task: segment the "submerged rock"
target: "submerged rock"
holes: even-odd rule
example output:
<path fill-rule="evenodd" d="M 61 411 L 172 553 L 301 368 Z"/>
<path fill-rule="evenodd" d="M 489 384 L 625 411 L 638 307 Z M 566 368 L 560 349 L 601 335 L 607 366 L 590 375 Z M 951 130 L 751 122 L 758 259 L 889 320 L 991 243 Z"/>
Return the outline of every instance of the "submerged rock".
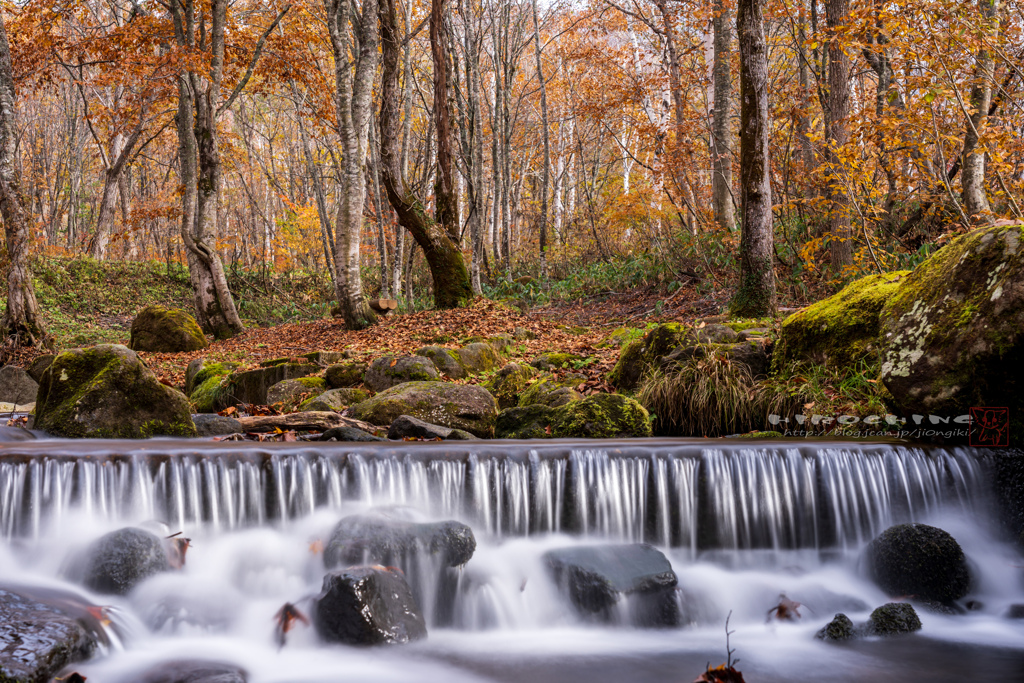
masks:
<path fill-rule="evenodd" d="M 888 603 L 872 611 L 867 624 L 867 634 L 872 635 L 887 636 L 910 633 L 920 630 L 922 626 L 919 618 L 913 606 L 907 603 Z"/>
<path fill-rule="evenodd" d="M 870 543 L 866 549 L 864 556 L 870 577 L 890 596 L 909 596 L 920 600 L 948 604 L 963 597 L 970 589 L 971 577 L 964 553 L 954 538 L 942 529 L 922 524 L 901 524 L 889 528 Z"/>
<path fill-rule="evenodd" d="M 384 391 L 371 398 L 352 407 L 352 417 L 377 425 L 388 426 L 401 415 L 409 415 L 429 423 L 466 431 L 480 438 L 492 437 L 497 408 L 493 397 L 484 387 L 432 381 L 405 382 Z"/>
<path fill-rule="evenodd" d="M 404 383 L 434 381 L 439 380 L 439 375 L 437 369 L 430 359 L 420 356 L 396 356 L 388 355 L 377 359 L 372 362 L 364 377 L 364 383 L 373 391 L 380 392 Z"/>
<path fill-rule="evenodd" d="M 419 523 L 367 515 L 352 515 L 342 519 L 334 528 L 324 550 L 324 564 L 329 568 L 362 564 L 378 564 L 399 566 L 406 570 L 410 568 L 412 558 L 424 555 L 434 559 L 442 566 L 454 567 L 468 563 L 476 548 L 476 540 L 470 527 L 457 521 Z"/>
<path fill-rule="evenodd" d="M 160 383 L 133 351 L 121 345 L 99 345 L 89 348 L 66 351 L 57 356 L 44 374 L 39 390 L 34 427 L 62 437 L 124 438 L 146 438 L 159 435 L 178 436 L 196 436 L 196 429 L 191 418 L 191 406 L 184 394 Z"/>
<path fill-rule="evenodd" d="M 321 592 L 314 600 L 313 623 L 322 640 L 357 645 L 399 644 L 421 639 L 427 636 L 426 625 L 406 580 L 398 571 L 381 567 L 361 566 L 331 572 L 325 575 Z"/>
<path fill-rule="evenodd" d="M 75 616 L 26 595 L 0 588 L 0 681 L 16 683 L 44 683 L 70 663 L 88 659 L 96 649 L 97 639 Z"/>
<path fill-rule="evenodd" d="M 171 353 L 195 351 L 208 347 L 208 343 L 200 327 L 194 318 L 184 311 L 159 305 L 152 305 L 145 308 L 136 315 L 131 327 L 129 348 L 136 351 L 162 352 Z"/>
<path fill-rule="evenodd" d="M 853 623 L 844 613 L 837 613 L 831 622 L 817 632 L 814 636 L 820 640 L 831 641 L 844 641 L 852 639 L 856 636 L 856 631 Z"/>
<path fill-rule="evenodd" d="M 237 666 L 225 663 L 188 660 L 163 661 L 140 674 L 140 683 L 246 683 L 247 679 L 245 670 Z"/>
<path fill-rule="evenodd" d="M 628 599 L 632 624 L 639 626 L 673 626 L 679 624 L 680 616 L 675 594 L 677 578 L 667 558 L 659 551 L 647 544 L 581 546 L 558 549 L 545 553 L 544 558 L 556 581 L 581 613 L 609 621 L 614 617 L 612 609 L 621 599 Z"/>
<path fill-rule="evenodd" d="M 82 564 L 82 581 L 85 586 L 99 593 L 124 595 L 131 591 L 138 583 L 158 573 L 171 570 L 162 539 L 153 534 L 140 528 L 128 527 L 106 534 L 95 541 L 86 549 Z"/>

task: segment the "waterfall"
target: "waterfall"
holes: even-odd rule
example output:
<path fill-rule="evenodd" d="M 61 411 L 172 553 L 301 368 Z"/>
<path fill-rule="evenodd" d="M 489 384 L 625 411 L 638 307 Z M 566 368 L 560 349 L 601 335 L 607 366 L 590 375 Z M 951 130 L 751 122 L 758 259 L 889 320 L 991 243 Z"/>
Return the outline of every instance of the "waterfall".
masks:
<path fill-rule="evenodd" d="M 38 537 L 71 515 L 114 521 L 162 520 L 175 529 L 202 526 L 218 531 L 292 522 L 320 510 L 341 510 L 343 505 L 411 505 L 435 517 L 464 519 L 485 535 L 522 536 L 559 532 L 691 549 L 856 547 L 892 523 L 917 519 L 944 506 L 967 510 L 979 505 L 985 487 L 984 453 L 970 450 L 881 445 L 826 444 L 776 445 L 674 440 L 589 444 L 585 442 L 425 444 L 253 444 L 247 448 L 195 441 L 103 442 L 76 456 L 66 441 L 43 441 L 0 444 L 0 532 L 6 537 Z"/>

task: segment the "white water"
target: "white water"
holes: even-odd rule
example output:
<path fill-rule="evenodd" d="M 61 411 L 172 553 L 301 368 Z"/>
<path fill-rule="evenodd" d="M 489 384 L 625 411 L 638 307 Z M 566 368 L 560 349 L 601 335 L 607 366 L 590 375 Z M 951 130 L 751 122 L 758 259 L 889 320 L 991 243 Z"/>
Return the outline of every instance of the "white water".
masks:
<path fill-rule="evenodd" d="M 126 598 L 81 594 L 117 608 L 122 644 L 96 660 L 75 667 L 91 681 L 119 683 L 139 680 L 139 672 L 167 660 L 204 658 L 239 664 L 254 683 L 315 683 L 331 681 L 688 681 L 725 660 L 725 620 L 730 611 L 731 644 L 748 681 L 891 681 L 1024 680 L 1024 622 L 1002 618 L 1008 604 L 1024 602 L 1021 557 L 990 535 L 984 512 L 984 474 L 970 454 L 832 446 L 815 451 L 743 446 L 653 449 L 637 455 L 571 448 L 563 457 L 527 449 L 521 457 L 471 456 L 459 459 L 359 452 L 345 456 L 280 450 L 264 460 L 176 453 L 153 467 L 136 454 L 119 460 L 42 458 L 0 461 L 0 523 L 8 540 L 0 546 L 0 584 L 61 584 L 69 555 L 110 530 L 159 519 L 193 539 L 184 570 L 152 577 Z M 324 570 L 315 545 L 343 515 L 397 503 L 431 519 L 459 518 L 474 527 L 479 547 L 461 573 L 452 626 L 431 626 L 428 640 L 401 648 L 362 649 L 320 645 L 311 629 L 299 626 L 279 652 L 273 640 L 273 616 L 285 601 L 308 610 L 308 597 L 318 593 Z M 857 622 L 889 599 L 857 573 L 857 556 L 864 543 L 891 523 L 912 519 L 950 530 L 970 558 L 978 580 L 971 596 L 983 609 L 958 617 L 920 612 L 925 629 L 911 638 L 837 646 L 817 642 L 812 634 L 841 610 Z M 687 623 L 676 629 L 644 630 L 596 624 L 580 617 L 559 593 L 540 558 L 548 549 L 603 540 L 645 540 L 663 548 L 679 578 L 679 597 Z M 782 593 L 804 605 L 799 623 L 766 623 L 766 614 Z"/>

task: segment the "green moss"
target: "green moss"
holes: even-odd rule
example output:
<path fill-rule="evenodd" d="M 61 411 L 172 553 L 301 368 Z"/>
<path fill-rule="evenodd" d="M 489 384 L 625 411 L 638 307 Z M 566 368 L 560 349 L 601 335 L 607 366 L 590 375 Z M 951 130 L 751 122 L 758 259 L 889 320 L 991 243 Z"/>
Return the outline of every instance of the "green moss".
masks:
<path fill-rule="evenodd" d="M 691 338 L 692 329 L 679 323 L 663 323 L 649 330 L 642 339 L 627 344 L 622 350 L 618 361 L 609 375 L 609 382 L 621 390 L 632 390 L 638 385 L 645 375 L 657 367 L 659 360 Z"/>
<path fill-rule="evenodd" d="M 221 409 L 230 393 L 230 383 L 227 375 L 214 375 L 197 385 L 189 397 L 196 413 L 216 412 Z"/>
<path fill-rule="evenodd" d="M 504 410 L 497 416 L 495 427 L 495 437 L 505 439 L 535 439 L 552 438 L 551 426 L 555 413 L 554 409 L 541 405 L 534 404 L 526 407 L 516 407 Z"/>
<path fill-rule="evenodd" d="M 579 384 L 580 379 L 557 379 L 550 375 L 545 375 L 529 383 L 525 390 L 519 395 L 518 406 L 523 407 L 530 405 L 540 404 L 552 407 L 558 407 L 570 401 L 582 398 L 573 388 Z"/>
<path fill-rule="evenodd" d="M 494 396 L 500 408 L 505 409 L 518 405 L 522 394 L 528 389 L 530 380 L 538 375 L 538 371 L 533 367 L 515 363 L 510 363 L 501 369 L 484 385 Z"/>
<path fill-rule="evenodd" d="M 574 367 L 574 364 L 582 360 L 582 357 L 574 354 L 558 352 L 549 352 L 538 355 L 530 364 L 539 369 L 546 370 L 556 368 L 560 369 Z"/>
<path fill-rule="evenodd" d="M 835 295 L 812 305 L 792 315 L 783 323 L 773 355 L 772 368 L 777 372 L 793 362 L 809 361 L 836 368 L 852 367 L 861 361 L 871 362 L 878 358 L 880 315 L 887 301 L 895 295 L 908 271 L 868 276 L 852 283 Z"/>
<path fill-rule="evenodd" d="M 783 434 L 777 431 L 755 431 L 744 434 L 740 434 L 740 438 L 757 439 L 778 438 L 782 438 Z"/>
<path fill-rule="evenodd" d="M 202 367 L 192 379 L 192 387 L 198 387 L 205 383 L 210 379 L 216 377 L 222 377 L 228 375 L 238 367 L 237 363 L 212 362 L 210 363 L 204 363 Z"/>
<path fill-rule="evenodd" d="M 645 408 L 632 399 L 616 394 L 595 394 L 578 401 L 574 401 L 555 410 L 551 426 L 552 435 L 559 437 L 597 438 L 644 437 L 652 435 L 649 413 Z"/>

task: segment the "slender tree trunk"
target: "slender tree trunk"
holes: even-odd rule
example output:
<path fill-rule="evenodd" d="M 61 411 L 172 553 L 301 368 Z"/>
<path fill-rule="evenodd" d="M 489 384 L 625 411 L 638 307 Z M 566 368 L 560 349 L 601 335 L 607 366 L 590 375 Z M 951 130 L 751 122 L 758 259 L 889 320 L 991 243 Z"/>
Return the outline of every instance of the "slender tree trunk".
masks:
<path fill-rule="evenodd" d="M 971 114 L 966 127 L 963 146 L 961 187 L 965 213 L 971 221 L 978 223 L 988 222 L 991 210 L 984 187 L 985 165 L 985 151 L 978 151 L 978 144 L 987 122 L 987 114 L 991 105 L 994 74 L 994 60 L 987 46 L 983 44 L 979 49 L 976 59 L 975 78 L 970 95 Z M 980 19 L 983 24 L 982 40 L 995 40 L 998 34 L 998 0 L 979 0 Z"/>
<path fill-rule="evenodd" d="M 551 158 L 550 147 L 550 130 L 548 113 L 547 92 L 542 63 L 542 48 L 540 40 L 539 23 L 537 0 L 532 0 L 532 6 L 536 68 L 540 91 L 541 116 L 543 145 L 543 166 L 541 188 L 541 211 L 539 229 L 539 253 L 541 274 L 543 278 L 547 276 L 547 261 L 546 254 L 548 237 L 547 233 L 548 223 L 548 199 L 550 183 Z"/>
<path fill-rule="evenodd" d="M 763 0 L 738 0 L 737 29 L 740 57 L 740 87 L 741 97 L 740 152 L 742 229 L 740 251 L 741 270 L 739 288 L 730 306 L 732 315 L 747 317 L 759 317 L 772 314 L 777 306 L 772 256 L 773 239 L 772 196 L 770 181 L 768 85 L 767 50 L 764 29 Z"/>
<path fill-rule="evenodd" d="M 844 40 L 840 35 L 848 19 L 849 0 L 825 0 L 826 22 L 829 32 L 827 48 L 828 60 L 827 96 L 825 106 L 825 121 L 826 143 L 825 156 L 828 167 L 826 194 L 829 206 L 828 225 L 832 268 L 837 273 L 852 263 L 851 200 L 845 188 L 849 178 L 843 158 L 843 147 L 849 142 L 848 119 L 850 112 L 850 60 L 844 49 Z"/>
<path fill-rule="evenodd" d="M 733 136 L 731 127 L 732 99 L 732 82 L 731 61 L 733 38 L 732 17 L 728 0 L 715 0 L 713 25 L 714 35 L 714 63 L 713 67 L 714 101 L 712 136 L 712 149 L 713 169 L 712 192 L 715 221 L 723 230 L 735 231 L 735 217 L 732 187 Z"/>
<path fill-rule="evenodd" d="M 7 346 L 31 346 L 45 341 L 46 333 L 41 320 L 33 286 L 29 254 L 31 218 L 25 206 L 17 174 L 16 151 L 15 105 L 16 99 L 11 58 L 3 17 L 0 15 L 0 215 L 3 219 L 8 260 L 7 287 L 7 300 L 2 324 Z"/>

